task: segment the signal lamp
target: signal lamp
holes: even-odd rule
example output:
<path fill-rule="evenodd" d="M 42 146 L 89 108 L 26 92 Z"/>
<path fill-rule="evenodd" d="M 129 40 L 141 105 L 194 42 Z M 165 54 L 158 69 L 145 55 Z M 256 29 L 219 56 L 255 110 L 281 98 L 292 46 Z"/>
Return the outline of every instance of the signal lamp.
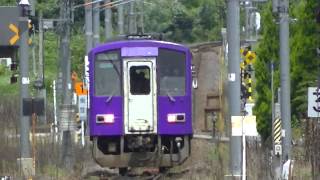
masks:
<path fill-rule="evenodd" d="M 10 66 L 10 70 L 12 71 L 16 71 L 18 66 L 16 62 L 12 62 L 12 64 Z"/>

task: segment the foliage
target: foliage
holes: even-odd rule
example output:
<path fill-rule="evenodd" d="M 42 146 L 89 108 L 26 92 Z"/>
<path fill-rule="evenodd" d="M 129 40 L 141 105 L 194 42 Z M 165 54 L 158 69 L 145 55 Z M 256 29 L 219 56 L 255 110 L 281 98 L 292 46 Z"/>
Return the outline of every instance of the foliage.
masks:
<path fill-rule="evenodd" d="M 45 82 L 46 90 L 48 94 L 49 97 L 53 97 L 51 96 L 52 92 L 52 88 L 51 87 L 53 80 L 55 80 L 57 76 L 58 65 L 57 65 L 59 61 L 58 52 L 58 37 L 56 33 L 52 31 L 46 31 L 44 37 L 44 62 L 45 70 L 44 68 Z"/>
<path fill-rule="evenodd" d="M 301 0 L 290 4 L 290 15 L 298 19 L 296 23 L 291 23 L 290 28 L 290 58 L 291 90 L 291 115 L 292 125 L 299 127 L 300 125 L 300 120 L 307 118 L 306 114 L 307 110 L 307 100 L 306 96 L 308 87 L 317 85 L 316 81 L 319 73 L 319 58 L 316 54 L 316 47 L 320 44 L 319 29 L 319 25 L 316 25 L 314 15 L 316 4 L 316 0 Z M 256 115 L 258 116 L 258 130 L 264 139 L 270 135 L 271 129 L 271 106 L 270 73 L 269 71 L 270 61 L 275 61 L 276 67 L 279 66 L 279 49 L 278 28 L 276 24 L 274 23 L 271 8 L 271 1 L 263 8 L 262 17 L 262 38 L 257 48 L 258 60 L 255 65 L 257 100 L 255 108 Z M 274 84 L 275 90 L 279 87 L 279 68 L 275 68 L 275 80 Z"/>
<path fill-rule="evenodd" d="M 0 6 L 13 6 L 17 5 L 17 4 L 16 0 L 0 0 Z"/>
<path fill-rule="evenodd" d="M 262 13 L 262 21 L 263 23 L 261 33 L 262 31 L 262 39 L 259 44 L 257 50 L 258 59 L 254 65 L 255 69 L 256 85 L 256 100 L 257 98 L 256 104 L 254 110 L 257 117 L 258 130 L 262 137 L 265 139 L 270 135 L 271 129 L 271 91 L 270 87 L 271 81 L 270 64 L 272 60 L 277 64 L 279 63 L 278 56 L 279 43 L 277 34 L 278 34 L 278 29 L 276 25 L 273 21 L 272 8 L 272 3 L 268 3 L 263 9 Z M 278 82 L 279 77 L 275 76 L 275 86 L 273 87 L 278 87 Z"/>
<path fill-rule="evenodd" d="M 316 47 L 318 47 L 320 43 L 320 35 L 318 31 L 319 29 L 318 25 L 315 22 L 315 12 L 317 0 L 306 0 L 302 1 L 299 1 L 293 11 L 294 16 L 298 18 L 298 21 L 292 25 L 292 31 L 293 31 L 291 55 L 292 71 L 291 75 L 292 85 L 292 112 L 294 116 L 294 120 L 295 124 L 299 123 L 299 119 L 307 118 L 306 114 L 307 110 L 307 100 L 306 96 L 308 87 L 313 87 L 317 86 L 316 80 L 318 79 L 320 68 L 319 58 L 316 54 Z"/>
<path fill-rule="evenodd" d="M 80 32 L 76 30 L 75 30 L 71 33 L 73 34 L 71 38 L 71 64 L 71 69 L 76 72 L 80 76 L 78 77 L 83 77 L 84 58 L 85 52 L 85 36 Z"/>
<path fill-rule="evenodd" d="M 201 0 L 197 1 L 193 0 L 192 1 L 186 0 L 175 1 L 167 0 L 160 1 L 156 1 L 146 9 L 145 22 L 145 32 L 152 32 L 163 33 L 167 34 L 169 40 L 177 42 L 183 42 L 188 43 L 204 41 L 209 41 L 216 40 L 220 39 L 220 32 L 222 27 L 225 27 L 226 11 L 226 6 L 225 1 L 221 0 Z M 159 7 L 161 7 L 161 11 L 159 11 Z"/>

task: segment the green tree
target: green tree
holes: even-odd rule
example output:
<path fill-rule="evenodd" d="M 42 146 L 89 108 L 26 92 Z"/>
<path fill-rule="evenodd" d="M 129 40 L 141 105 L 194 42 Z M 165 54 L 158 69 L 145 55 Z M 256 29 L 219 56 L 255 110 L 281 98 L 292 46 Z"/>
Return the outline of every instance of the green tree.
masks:
<path fill-rule="evenodd" d="M 307 100 L 306 96 L 307 92 L 307 88 L 313 86 L 317 86 L 316 82 L 317 78 L 320 74 L 319 62 L 319 58 L 316 54 L 316 47 L 318 47 L 320 43 L 320 39 L 319 28 L 315 21 L 315 12 L 318 0 L 303 0 L 299 1 L 293 10 L 293 16 L 297 18 L 297 22 L 292 25 L 292 31 L 293 33 L 291 51 L 291 63 L 292 71 L 291 76 L 292 84 L 291 88 L 292 106 L 293 123 L 298 125 L 300 118 L 306 118 L 307 106 Z"/>
<path fill-rule="evenodd" d="M 273 22 L 272 8 L 272 4 L 270 1 L 263 9 L 261 14 L 263 23 L 261 28 L 262 36 L 260 43 L 258 45 L 257 51 L 258 59 L 254 65 L 255 69 L 256 85 L 256 104 L 254 110 L 257 117 L 257 128 L 263 139 L 265 139 L 270 135 L 271 129 L 271 92 L 270 85 L 271 81 L 270 64 L 273 60 L 278 65 L 279 40 L 277 35 L 278 31 L 277 25 Z M 274 87 L 277 87 L 279 81 L 277 81 L 277 74 L 274 79 L 276 80 Z"/>
<path fill-rule="evenodd" d="M 146 7 L 145 24 L 146 32 L 165 32 L 168 36 L 169 40 L 177 42 L 183 42 L 188 43 L 215 40 L 221 39 L 221 28 L 225 27 L 226 9 L 226 5 L 224 0 L 180 0 L 178 1 L 166 0 L 152 2 L 154 3 Z"/>
<path fill-rule="evenodd" d="M 300 123 L 299 123 L 302 118 L 306 118 L 307 106 L 307 100 L 306 96 L 308 87 L 317 85 L 317 78 L 320 74 L 319 59 L 316 54 L 316 47 L 320 45 L 319 29 L 315 22 L 315 16 L 316 0 L 302 0 L 300 1 L 292 1 L 290 5 L 290 16 L 297 18 L 296 22 L 290 24 L 290 63 L 291 91 L 291 118 L 293 127 L 299 128 Z M 258 121 L 258 130 L 264 139 L 270 135 L 271 129 L 271 103 L 270 76 L 269 67 L 270 61 L 274 61 L 277 67 L 279 67 L 279 50 L 278 27 L 274 22 L 271 9 L 271 1 L 263 8 L 262 15 L 262 37 L 257 49 L 258 59 L 255 65 L 256 85 L 256 94 L 257 100 L 255 109 Z M 280 78 L 279 73 L 279 68 L 276 68 L 274 85 L 275 89 L 279 87 L 279 82 Z"/>

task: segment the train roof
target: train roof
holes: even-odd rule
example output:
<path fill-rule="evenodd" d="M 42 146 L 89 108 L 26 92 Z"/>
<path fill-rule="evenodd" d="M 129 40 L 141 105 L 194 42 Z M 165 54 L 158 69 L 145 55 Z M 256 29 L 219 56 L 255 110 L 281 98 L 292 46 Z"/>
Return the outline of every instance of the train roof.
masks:
<path fill-rule="evenodd" d="M 146 39 L 135 39 L 133 40 L 123 40 L 108 42 L 101 44 L 91 50 L 90 53 L 98 53 L 106 50 L 115 49 L 119 49 L 123 47 L 155 47 L 171 49 L 179 51 L 190 52 L 189 48 L 186 46 L 181 44 L 165 41 L 156 40 Z"/>

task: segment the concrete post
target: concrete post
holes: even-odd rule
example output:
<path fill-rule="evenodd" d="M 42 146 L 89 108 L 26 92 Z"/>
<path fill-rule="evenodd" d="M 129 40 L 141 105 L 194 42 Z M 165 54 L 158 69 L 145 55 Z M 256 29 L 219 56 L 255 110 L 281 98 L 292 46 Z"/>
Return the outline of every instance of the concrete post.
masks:
<path fill-rule="evenodd" d="M 289 45 L 289 21 L 290 21 L 288 12 L 289 10 L 289 2 L 286 0 L 282 0 L 279 5 L 280 31 L 279 36 L 280 34 L 280 69 L 281 91 L 281 115 L 282 123 L 284 131 L 283 146 L 283 156 L 284 162 L 291 158 L 291 113 L 290 90 L 290 63 L 289 56 L 290 52 Z"/>
<path fill-rule="evenodd" d="M 30 7 L 29 4 L 24 4 L 20 2 L 19 4 L 20 12 L 21 12 L 19 20 L 19 31 L 20 38 L 19 42 L 20 44 L 19 51 L 19 55 L 20 77 L 19 75 L 20 81 L 20 151 L 20 159 L 18 159 L 18 163 L 23 176 L 28 178 L 33 175 L 34 175 L 33 160 L 31 157 L 30 144 L 29 138 L 30 128 L 30 117 L 24 116 L 23 111 L 23 100 L 29 97 L 28 87 L 30 83 L 29 74 L 29 48 L 28 41 L 29 37 L 28 26 L 28 15 L 24 9 L 28 9 Z"/>
<path fill-rule="evenodd" d="M 240 48 L 240 7 L 239 0 L 228 0 L 227 7 L 227 30 L 228 52 L 228 81 L 229 79 L 228 88 L 228 94 L 229 112 L 230 116 L 237 116 L 241 115 L 240 110 L 241 105 L 240 102 L 240 52 L 239 54 Z M 231 160 L 230 167 L 231 174 L 234 178 L 239 179 L 241 178 L 241 136 L 231 136 L 230 153 Z"/>

